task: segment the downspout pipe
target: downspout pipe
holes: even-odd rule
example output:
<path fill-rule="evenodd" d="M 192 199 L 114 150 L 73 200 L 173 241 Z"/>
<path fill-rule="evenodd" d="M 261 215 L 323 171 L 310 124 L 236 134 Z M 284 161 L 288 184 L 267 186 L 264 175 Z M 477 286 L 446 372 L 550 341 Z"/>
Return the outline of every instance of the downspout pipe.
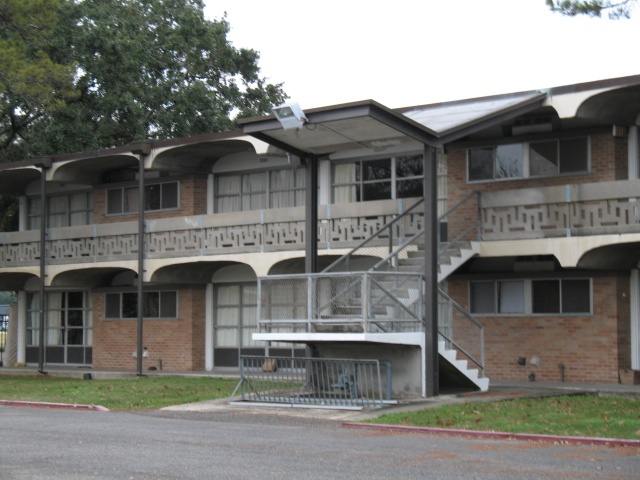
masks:
<path fill-rule="evenodd" d="M 143 295 L 144 289 L 144 261 L 145 243 L 144 239 L 145 229 L 144 209 L 145 205 L 144 179 L 145 169 L 145 161 L 151 152 L 151 144 L 143 142 L 134 145 L 132 149 L 132 153 L 139 156 L 138 183 L 138 260 L 137 309 L 137 339 L 136 358 L 137 362 L 136 373 L 139 376 L 143 376 L 143 331 L 144 309 Z"/>
<path fill-rule="evenodd" d="M 46 184 L 46 178 L 47 170 L 51 168 L 53 160 L 49 157 L 43 157 L 35 160 L 33 165 L 41 169 L 40 186 L 41 218 L 40 224 L 40 282 L 39 287 L 40 303 L 38 363 L 38 373 L 45 374 L 44 368 L 46 361 L 45 340 L 46 318 L 46 307 L 47 307 L 45 286 L 46 276 L 46 234 L 48 219 L 48 208 Z"/>

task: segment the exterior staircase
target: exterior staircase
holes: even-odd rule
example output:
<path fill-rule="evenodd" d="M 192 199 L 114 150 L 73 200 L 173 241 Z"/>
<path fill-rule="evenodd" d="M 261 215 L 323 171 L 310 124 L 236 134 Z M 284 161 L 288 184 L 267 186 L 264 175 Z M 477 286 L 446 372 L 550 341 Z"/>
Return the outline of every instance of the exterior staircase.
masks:
<path fill-rule="evenodd" d="M 262 305 L 259 314 L 259 333 L 253 336 L 257 340 L 307 342 L 360 342 L 419 345 L 424 349 L 424 257 L 423 202 L 417 202 L 320 273 L 262 277 L 258 279 Z M 455 385 L 486 391 L 490 382 L 484 375 L 484 332 L 482 324 L 446 294 L 446 278 L 479 252 L 477 237 L 477 222 L 460 221 L 453 216 L 462 211 L 462 218 L 477 218 L 477 197 L 471 194 L 438 220 L 447 230 L 446 241 L 441 241 L 438 250 L 438 320 L 440 367 L 440 382 L 454 380 Z M 283 304 L 284 298 L 291 298 L 291 291 L 298 291 L 305 304 Z M 369 267 L 361 268 L 367 260 Z"/>
<path fill-rule="evenodd" d="M 457 377 L 459 383 L 470 385 L 487 392 L 490 380 L 482 375 L 484 368 L 484 344 L 483 327 L 472 315 L 455 302 L 440 288 L 438 328 L 440 337 L 437 348 L 441 359 L 446 362 L 441 375 Z M 361 255 L 363 246 L 369 243 L 374 243 L 376 236 L 388 239 L 401 236 L 408 239 L 397 241 L 397 246 L 384 258 L 371 267 L 368 272 L 395 272 L 399 274 L 423 274 L 425 250 L 422 243 L 424 231 L 420 230 L 409 235 L 392 224 L 402 225 L 402 218 L 409 215 L 411 211 L 422 207 L 420 203 L 413 206 L 389 224 L 381 229 L 347 255 L 323 271 L 329 272 L 339 265 L 341 260 L 349 263 L 349 256 Z M 369 282 L 368 293 L 370 304 L 377 309 L 374 313 L 375 319 L 371 331 L 389 332 L 389 325 L 393 331 L 403 328 L 396 323 L 404 310 L 410 310 L 423 321 L 421 310 L 423 288 L 417 289 L 415 284 L 408 285 L 408 280 L 401 279 L 386 279 L 385 283 Z M 462 265 L 479 253 L 479 242 L 469 240 L 473 235 L 474 225 L 459 227 L 460 222 L 452 217 L 470 203 L 478 198 L 473 193 L 440 217 L 440 224 L 446 223 L 456 225 L 456 231 L 452 239 L 439 243 L 438 252 L 438 283 L 441 284 Z M 453 338 L 452 316 L 455 312 L 479 331 L 479 349 L 467 349 Z M 354 303 L 361 304 L 362 298 L 354 298 Z"/>

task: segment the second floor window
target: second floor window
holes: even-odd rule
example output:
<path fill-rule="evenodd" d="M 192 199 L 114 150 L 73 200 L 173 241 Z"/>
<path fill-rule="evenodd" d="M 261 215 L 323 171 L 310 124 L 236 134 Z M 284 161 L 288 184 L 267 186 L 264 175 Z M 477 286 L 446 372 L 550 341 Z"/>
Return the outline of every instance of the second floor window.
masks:
<path fill-rule="evenodd" d="M 215 211 L 219 213 L 276 208 L 304 206 L 305 190 L 305 171 L 301 168 L 296 169 L 286 169 L 217 176 L 215 194 Z"/>
<path fill-rule="evenodd" d="M 354 162 L 334 164 L 332 174 L 332 187 L 333 203 L 344 203 L 414 197 L 421 197 L 423 193 L 423 155 L 411 155 L 371 160 L 359 160 Z"/>
<path fill-rule="evenodd" d="M 469 182 L 502 179 L 510 179 L 545 176 L 551 176 L 587 172 L 589 168 L 589 150 L 587 137 L 579 137 L 510 144 L 468 149 L 468 178 Z"/>
<path fill-rule="evenodd" d="M 93 204 L 91 192 L 83 192 L 79 193 L 73 193 L 48 197 L 48 209 L 47 228 L 56 228 L 72 226 L 87 225 L 93 223 Z M 28 198 L 28 230 L 39 229 L 41 225 L 41 203 L 40 198 Z"/>
<path fill-rule="evenodd" d="M 168 182 L 145 185 L 145 206 L 145 211 L 149 211 L 175 209 L 179 206 L 178 182 Z M 136 213 L 138 210 L 138 186 L 114 188 L 107 190 L 107 214 L 117 214 Z"/>

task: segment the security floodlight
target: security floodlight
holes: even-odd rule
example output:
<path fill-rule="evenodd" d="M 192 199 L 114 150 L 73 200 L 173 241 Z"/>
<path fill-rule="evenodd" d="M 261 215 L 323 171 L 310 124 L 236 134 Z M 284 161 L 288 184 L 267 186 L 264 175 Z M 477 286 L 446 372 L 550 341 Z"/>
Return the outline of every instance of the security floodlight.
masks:
<path fill-rule="evenodd" d="M 303 111 L 297 103 L 286 103 L 273 108 L 272 111 L 285 130 L 296 129 L 300 128 L 305 125 L 308 121 Z"/>

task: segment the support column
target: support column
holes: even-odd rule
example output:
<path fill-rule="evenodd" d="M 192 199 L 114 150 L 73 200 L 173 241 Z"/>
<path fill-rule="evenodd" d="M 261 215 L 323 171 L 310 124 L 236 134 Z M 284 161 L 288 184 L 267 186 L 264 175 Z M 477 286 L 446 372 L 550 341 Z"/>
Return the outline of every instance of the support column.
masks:
<path fill-rule="evenodd" d="M 205 371 L 212 371 L 214 367 L 213 353 L 214 345 L 214 323 L 213 319 L 214 315 L 213 306 L 213 299 L 214 291 L 212 282 L 206 285 L 205 296 Z"/>
<path fill-rule="evenodd" d="M 46 280 L 46 234 L 48 219 L 48 206 L 46 188 L 46 173 L 52 164 L 51 158 L 43 157 L 34 162 L 34 165 L 41 169 L 40 186 L 41 218 L 40 233 L 40 270 L 39 274 L 40 278 L 39 291 L 40 300 L 39 333 L 39 341 L 38 370 L 41 374 L 45 374 L 44 367 L 46 360 L 45 337 L 46 323 L 46 310 L 47 308 L 45 284 Z"/>
<path fill-rule="evenodd" d="M 631 368 L 634 370 L 640 370 L 640 270 L 637 268 L 631 270 L 630 275 L 630 320 L 631 353 Z"/>
<path fill-rule="evenodd" d="M 437 264 L 438 260 L 437 195 L 437 159 L 435 147 L 425 146 L 423 157 L 424 167 L 423 195 L 424 199 L 424 223 L 425 227 L 424 240 L 424 266 L 425 288 L 424 302 L 425 330 L 424 346 L 425 350 L 424 377 L 425 393 L 428 398 L 439 395 L 438 360 L 438 318 L 437 311 L 438 297 Z"/>
<path fill-rule="evenodd" d="M 17 325 L 16 334 L 16 362 L 23 364 L 26 364 L 26 328 L 27 323 L 26 319 L 27 303 L 27 293 L 23 290 L 17 293 L 18 299 Z"/>
<path fill-rule="evenodd" d="M 629 127 L 628 144 L 628 179 L 640 179 L 640 134 L 638 126 L 634 126 Z"/>
<path fill-rule="evenodd" d="M 300 160 L 305 162 L 306 168 L 305 226 L 305 273 L 315 273 L 318 271 L 317 267 L 318 245 L 318 159 L 314 157 L 308 157 Z"/>
<path fill-rule="evenodd" d="M 145 160 L 150 155 L 151 147 L 149 143 L 141 143 L 132 148 L 132 153 L 139 156 L 138 183 L 138 260 L 137 311 L 137 376 L 143 376 L 143 331 L 144 309 L 143 295 L 144 289 L 144 261 L 145 243 L 144 239 L 145 229 L 144 211 L 145 203 L 144 181 L 145 167 Z"/>

